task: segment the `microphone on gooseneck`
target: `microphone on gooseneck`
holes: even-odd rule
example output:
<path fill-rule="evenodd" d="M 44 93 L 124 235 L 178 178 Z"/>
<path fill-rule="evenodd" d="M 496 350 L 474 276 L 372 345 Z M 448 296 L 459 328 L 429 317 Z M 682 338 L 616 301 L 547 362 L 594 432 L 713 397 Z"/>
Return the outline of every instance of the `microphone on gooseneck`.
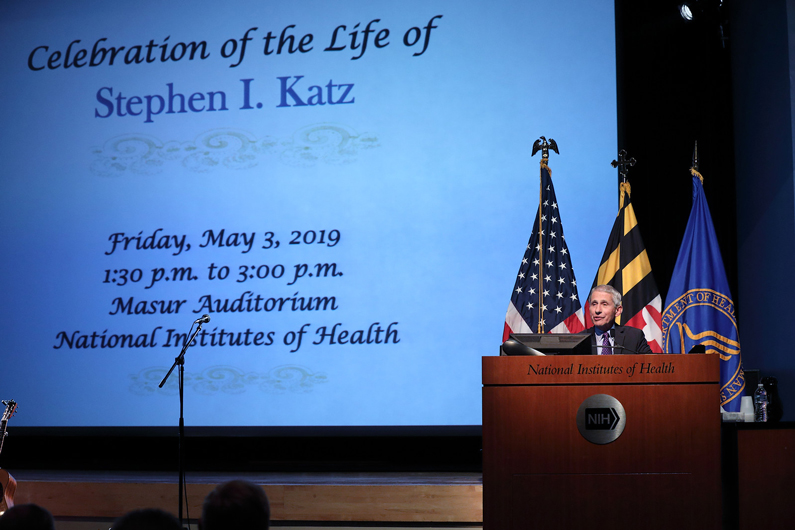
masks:
<path fill-rule="evenodd" d="M 614 350 L 616 349 L 625 350 L 621 353 L 628 354 L 639 354 L 639 352 L 638 351 L 627 348 L 619 344 L 613 344 L 615 345 L 611 346 L 596 345 L 597 348 L 610 348 Z"/>

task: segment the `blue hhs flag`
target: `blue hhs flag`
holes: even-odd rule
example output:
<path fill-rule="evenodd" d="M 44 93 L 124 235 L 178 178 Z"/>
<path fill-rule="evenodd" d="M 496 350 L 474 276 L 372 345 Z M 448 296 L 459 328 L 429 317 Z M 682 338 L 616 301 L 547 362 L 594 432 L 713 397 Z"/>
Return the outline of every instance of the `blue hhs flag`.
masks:
<path fill-rule="evenodd" d="M 702 185 L 703 179 L 697 171 L 691 170 L 693 177 L 693 205 L 671 281 L 662 318 L 663 351 L 669 353 L 686 353 L 699 344 L 706 349 L 706 353 L 720 355 L 721 376 L 720 403 L 727 411 L 739 411 L 745 384 L 741 363 L 740 346 L 733 304 L 720 251 Z"/>

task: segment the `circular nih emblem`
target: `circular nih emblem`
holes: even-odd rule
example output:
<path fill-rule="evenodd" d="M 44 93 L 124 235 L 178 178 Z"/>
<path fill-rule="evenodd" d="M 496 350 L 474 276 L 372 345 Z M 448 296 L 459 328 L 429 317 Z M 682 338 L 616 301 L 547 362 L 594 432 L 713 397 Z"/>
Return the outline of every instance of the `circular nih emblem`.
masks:
<path fill-rule="evenodd" d="M 616 398 L 605 394 L 598 394 L 589 397 L 583 401 L 578 410 L 576 420 L 578 430 L 583 437 L 590 442 L 601 445 L 613 442 L 622 434 L 626 423 L 626 414 L 623 406 Z"/>

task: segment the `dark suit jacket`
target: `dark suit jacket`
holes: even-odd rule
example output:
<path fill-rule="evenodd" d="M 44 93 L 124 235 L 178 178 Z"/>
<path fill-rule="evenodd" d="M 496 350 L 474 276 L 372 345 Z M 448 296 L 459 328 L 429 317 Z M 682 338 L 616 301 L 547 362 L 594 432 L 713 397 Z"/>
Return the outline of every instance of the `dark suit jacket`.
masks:
<path fill-rule="evenodd" d="M 614 354 L 653 354 L 646 340 L 642 330 L 633 327 L 616 325 L 613 330 L 615 334 L 614 343 L 616 346 L 613 351 Z M 584 331 L 591 334 L 592 354 L 596 355 L 600 349 L 596 347 L 596 339 L 593 326 Z M 618 347 L 622 345 L 623 349 Z"/>

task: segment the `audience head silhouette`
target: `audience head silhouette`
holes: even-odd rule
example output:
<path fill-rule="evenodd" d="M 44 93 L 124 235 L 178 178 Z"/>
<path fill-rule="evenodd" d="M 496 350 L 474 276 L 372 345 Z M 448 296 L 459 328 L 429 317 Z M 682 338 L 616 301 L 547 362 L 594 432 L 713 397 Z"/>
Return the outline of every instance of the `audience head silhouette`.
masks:
<path fill-rule="evenodd" d="M 151 508 L 131 511 L 115 521 L 111 530 L 181 530 L 179 522 L 177 518 L 171 514 L 160 509 Z"/>
<path fill-rule="evenodd" d="M 267 497 L 262 487 L 243 480 L 234 480 L 217 486 L 207 497 L 204 502 L 200 524 L 200 530 L 265 530 L 269 529 L 270 509 Z"/>
<path fill-rule="evenodd" d="M 13 506 L 6 511 L 0 518 L 0 530 L 54 530 L 55 527 L 54 520 L 50 512 L 44 508 L 35 504 L 23 504 Z"/>

